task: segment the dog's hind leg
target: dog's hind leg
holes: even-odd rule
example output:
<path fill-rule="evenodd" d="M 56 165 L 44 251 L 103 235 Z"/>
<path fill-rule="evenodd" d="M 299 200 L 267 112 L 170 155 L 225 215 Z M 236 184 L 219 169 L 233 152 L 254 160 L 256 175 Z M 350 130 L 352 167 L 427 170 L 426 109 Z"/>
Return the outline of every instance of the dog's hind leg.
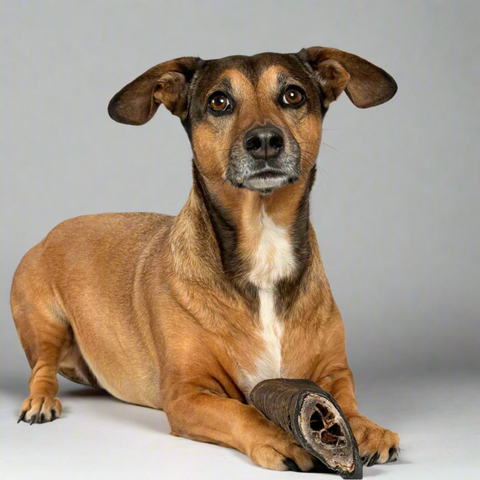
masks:
<path fill-rule="evenodd" d="M 21 342 L 32 370 L 29 385 L 30 394 L 21 407 L 19 419 L 31 424 L 52 421 L 60 416 L 62 409 L 61 401 L 56 397 L 58 390 L 57 374 L 60 360 L 66 348 L 70 343 L 71 331 L 69 325 L 33 309 L 30 316 L 20 319 L 15 316 L 15 321 Z"/>
<path fill-rule="evenodd" d="M 62 410 L 61 402 L 56 396 L 58 389 L 57 374 L 62 357 L 67 353 L 73 341 L 73 332 L 67 320 L 63 318 L 58 307 L 55 302 L 47 282 L 42 281 L 38 267 L 33 269 L 31 252 L 25 258 L 16 273 L 12 287 L 11 300 L 12 312 L 20 341 L 32 370 L 29 385 L 30 394 L 21 407 L 19 421 L 24 421 L 31 424 L 49 422 L 59 417 Z"/>

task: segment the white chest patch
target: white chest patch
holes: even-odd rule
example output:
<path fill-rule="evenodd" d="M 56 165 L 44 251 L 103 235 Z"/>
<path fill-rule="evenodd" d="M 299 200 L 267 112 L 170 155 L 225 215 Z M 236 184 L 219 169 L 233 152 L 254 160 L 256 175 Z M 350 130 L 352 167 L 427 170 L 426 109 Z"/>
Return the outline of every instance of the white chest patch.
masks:
<path fill-rule="evenodd" d="M 282 377 L 282 342 L 283 328 L 277 317 L 275 307 L 275 286 L 278 281 L 290 275 L 295 267 L 295 260 L 292 246 L 287 229 L 274 223 L 262 207 L 259 219 L 261 231 L 260 241 L 253 257 L 253 262 L 250 274 L 250 281 L 258 288 L 259 302 L 260 332 L 263 342 L 263 350 L 256 360 L 255 371 L 245 375 L 244 389 L 248 395 L 255 385 L 261 381 L 266 379 Z"/>

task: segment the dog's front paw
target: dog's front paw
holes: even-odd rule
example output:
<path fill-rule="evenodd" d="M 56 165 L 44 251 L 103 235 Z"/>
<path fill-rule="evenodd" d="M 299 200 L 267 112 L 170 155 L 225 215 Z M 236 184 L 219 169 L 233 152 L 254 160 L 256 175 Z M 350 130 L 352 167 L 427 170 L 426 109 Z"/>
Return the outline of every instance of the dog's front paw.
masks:
<path fill-rule="evenodd" d="M 62 409 L 61 401 L 57 398 L 47 397 L 39 397 L 28 397 L 23 403 L 17 423 L 23 421 L 29 423 L 29 424 L 50 422 L 60 417 Z"/>
<path fill-rule="evenodd" d="M 364 416 L 356 415 L 348 418 L 351 427 L 358 444 L 360 455 L 364 464 L 368 466 L 396 461 L 398 456 L 399 448 L 399 435 L 387 429 L 382 428 Z"/>
<path fill-rule="evenodd" d="M 249 456 L 254 463 L 265 468 L 276 470 L 287 470 L 308 472 L 314 469 L 315 462 L 313 457 L 308 452 L 295 442 L 291 436 L 280 430 L 278 434 L 273 436 L 255 444 L 249 452 Z"/>

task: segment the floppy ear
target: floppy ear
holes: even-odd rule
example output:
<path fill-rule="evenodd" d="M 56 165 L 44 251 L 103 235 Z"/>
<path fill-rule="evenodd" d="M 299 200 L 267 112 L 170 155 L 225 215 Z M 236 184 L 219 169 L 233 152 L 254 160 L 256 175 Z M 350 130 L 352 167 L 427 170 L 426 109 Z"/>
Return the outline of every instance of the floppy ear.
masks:
<path fill-rule="evenodd" d="M 315 47 L 300 50 L 298 55 L 303 61 L 308 63 L 316 73 L 328 103 L 335 101 L 344 90 L 354 105 L 360 108 L 367 108 L 379 105 L 391 99 L 397 91 L 397 85 L 394 79 L 384 70 L 357 56 L 334 48 Z"/>
<path fill-rule="evenodd" d="M 111 118 L 118 122 L 131 125 L 142 125 L 149 121 L 155 114 L 160 104 L 164 104 L 166 108 L 183 120 L 187 114 L 187 98 L 190 82 L 200 62 L 200 58 L 192 57 L 183 57 L 156 65 L 127 85 L 114 96 L 108 106 L 108 112 Z"/>

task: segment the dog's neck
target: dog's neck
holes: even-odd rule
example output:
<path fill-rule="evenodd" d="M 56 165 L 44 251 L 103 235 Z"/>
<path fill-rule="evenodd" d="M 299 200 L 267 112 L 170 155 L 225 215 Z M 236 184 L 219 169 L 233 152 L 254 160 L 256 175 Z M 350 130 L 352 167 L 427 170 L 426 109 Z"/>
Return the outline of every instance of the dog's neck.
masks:
<path fill-rule="evenodd" d="M 194 184 L 186 208 L 191 213 L 190 218 L 196 218 L 196 234 L 192 236 L 198 244 L 209 245 L 210 241 L 205 236 L 214 237 L 215 251 L 218 258 L 217 264 L 223 273 L 242 293 L 253 301 L 259 288 L 275 289 L 287 299 L 293 296 L 286 294 L 296 288 L 309 265 L 311 253 L 309 210 L 309 197 L 315 176 L 315 167 L 294 184 L 281 188 L 266 196 L 248 190 L 236 189 L 225 182 L 212 184 L 202 175 L 194 160 L 193 165 Z M 197 253 L 207 255 L 213 254 L 206 249 Z"/>

